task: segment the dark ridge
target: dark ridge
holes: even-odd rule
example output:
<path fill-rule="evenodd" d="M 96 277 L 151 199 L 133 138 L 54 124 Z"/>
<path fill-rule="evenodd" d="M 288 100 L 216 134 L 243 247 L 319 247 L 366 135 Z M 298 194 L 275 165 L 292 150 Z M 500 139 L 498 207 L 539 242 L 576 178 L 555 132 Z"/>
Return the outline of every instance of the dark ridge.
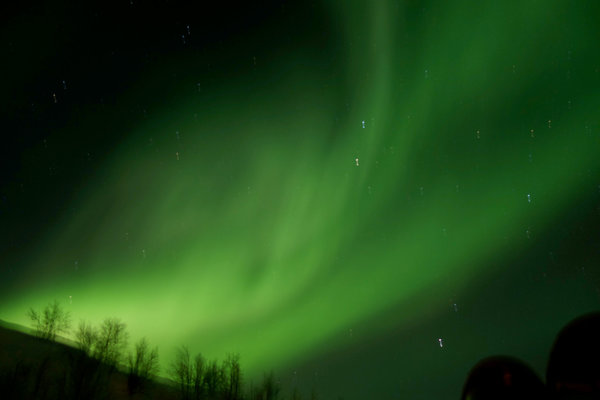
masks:
<path fill-rule="evenodd" d="M 89 357 L 83 352 L 66 344 L 40 339 L 20 331 L 24 327 L 0 321 L 0 396 L 3 400 L 14 399 L 24 400 L 33 399 L 161 399 L 169 400 L 177 398 L 177 394 L 171 386 L 155 381 L 148 382 L 144 389 L 136 393 L 130 393 L 127 374 L 113 367 L 103 364 L 97 360 Z"/>

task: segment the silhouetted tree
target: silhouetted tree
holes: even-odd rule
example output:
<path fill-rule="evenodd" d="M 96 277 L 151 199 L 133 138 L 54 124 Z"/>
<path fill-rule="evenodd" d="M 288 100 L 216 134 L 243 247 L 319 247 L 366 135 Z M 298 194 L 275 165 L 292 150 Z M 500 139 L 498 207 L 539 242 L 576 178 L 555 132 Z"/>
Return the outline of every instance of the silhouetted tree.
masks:
<path fill-rule="evenodd" d="M 34 382 L 32 386 L 32 397 L 35 398 L 41 397 L 41 393 L 47 393 L 49 388 L 47 382 L 46 383 L 48 372 L 48 368 L 50 361 L 48 357 L 44 357 L 41 362 L 37 367 L 37 370 L 35 374 Z"/>
<path fill-rule="evenodd" d="M 264 374 L 262 383 L 258 386 L 250 385 L 250 387 L 247 398 L 250 400 L 277 400 L 280 392 L 280 385 L 275 379 L 273 372 L 268 373 L 270 374 Z"/>
<path fill-rule="evenodd" d="M 47 305 L 42 312 L 38 312 L 31 308 L 28 310 L 27 314 L 33 324 L 38 337 L 49 340 L 55 340 L 57 334 L 67 332 L 70 327 L 70 314 L 62 309 L 58 301 L 54 300 L 54 302 Z"/>
<path fill-rule="evenodd" d="M 248 386 L 246 398 L 249 400 L 261 400 L 262 398 L 262 387 L 261 385 L 255 386 L 253 382 L 249 382 L 249 388 Z"/>
<path fill-rule="evenodd" d="M 227 400 L 228 392 L 228 371 L 226 363 L 224 362 L 219 365 L 218 361 L 214 361 L 217 366 L 217 377 L 216 392 L 214 398 L 219 399 Z"/>
<path fill-rule="evenodd" d="M 195 399 L 198 400 L 204 397 L 204 387 L 205 383 L 204 376 L 206 366 L 204 357 L 200 354 L 197 354 L 194 360 L 193 374 L 194 396 Z"/>
<path fill-rule="evenodd" d="M 185 400 L 191 399 L 190 398 L 193 374 L 190 353 L 186 345 L 177 349 L 175 359 L 171 364 L 169 372 L 173 379 L 179 386 L 181 398 Z"/>
<path fill-rule="evenodd" d="M 301 394 L 298 389 L 297 387 L 294 387 L 292 391 L 290 399 L 293 400 L 301 400 L 302 398 Z"/>
<path fill-rule="evenodd" d="M 150 349 L 147 339 L 142 337 L 135 345 L 135 349 L 134 353 L 130 353 L 128 357 L 128 365 L 129 369 L 128 380 L 128 385 L 130 393 L 134 393 L 140 391 L 147 382 L 148 382 L 152 375 L 158 372 L 158 347 Z"/>
<path fill-rule="evenodd" d="M 278 383 L 275 379 L 273 372 L 268 373 L 270 374 L 264 374 L 263 381 L 261 389 L 262 393 L 262 400 L 277 400 L 280 392 L 280 387 Z"/>
<path fill-rule="evenodd" d="M 90 324 L 82 320 L 79 324 L 77 330 L 75 334 L 78 344 L 79 349 L 83 351 L 86 355 L 90 356 L 94 354 L 94 347 L 98 339 L 98 331 Z"/>
<path fill-rule="evenodd" d="M 94 356 L 102 362 L 115 368 L 118 363 L 127 344 L 128 334 L 126 331 L 126 325 L 117 318 L 106 318 L 103 322 L 98 332 L 98 335 L 94 347 Z"/>
<path fill-rule="evenodd" d="M 109 382 L 112 372 L 112 367 L 102 363 L 100 360 L 91 357 L 82 350 L 77 352 L 70 352 L 67 356 L 66 368 L 64 377 L 65 385 L 65 395 L 61 398 L 74 399 L 100 399 L 108 397 Z"/>
<path fill-rule="evenodd" d="M 229 354 L 226 358 L 223 363 L 222 370 L 224 370 L 226 374 L 225 385 L 224 386 L 225 391 L 224 396 L 226 400 L 240 400 L 242 393 L 241 389 L 242 383 L 242 377 L 240 365 L 239 360 L 239 354 Z"/>
<path fill-rule="evenodd" d="M 221 388 L 220 382 L 222 374 L 216 360 L 212 360 L 207 366 L 204 376 L 205 386 L 206 390 L 206 394 L 209 399 L 214 399 L 220 391 L 219 389 Z"/>

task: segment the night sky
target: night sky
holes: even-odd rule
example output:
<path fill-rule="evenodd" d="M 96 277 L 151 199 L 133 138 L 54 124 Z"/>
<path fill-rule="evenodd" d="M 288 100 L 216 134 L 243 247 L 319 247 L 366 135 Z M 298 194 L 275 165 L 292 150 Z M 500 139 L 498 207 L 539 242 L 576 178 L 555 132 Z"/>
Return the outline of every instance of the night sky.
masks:
<path fill-rule="evenodd" d="M 307 394 L 314 388 L 325 399 L 457 399 L 470 368 L 483 357 L 500 354 L 521 358 L 543 378 L 553 338 L 570 319 L 600 307 L 600 3 L 596 1 L 335 1 L 250 1 L 208 6 L 204 3 L 123 1 L 115 2 L 15 2 L 1 13 L 0 261 L 0 320 L 27 325 L 27 307 L 41 307 L 57 298 L 76 322 L 82 319 L 96 323 L 111 315 L 126 321 L 132 341 L 144 336 L 159 347 L 163 374 L 180 344 L 213 359 L 238 351 L 247 383 L 272 369 L 280 379 L 286 396 L 295 385 Z"/>

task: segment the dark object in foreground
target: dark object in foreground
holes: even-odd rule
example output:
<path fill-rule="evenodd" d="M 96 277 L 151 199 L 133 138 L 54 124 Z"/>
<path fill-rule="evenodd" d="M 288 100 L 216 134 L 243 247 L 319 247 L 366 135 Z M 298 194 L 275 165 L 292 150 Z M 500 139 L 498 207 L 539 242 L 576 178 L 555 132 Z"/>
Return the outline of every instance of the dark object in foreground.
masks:
<path fill-rule="evenodd" d="M 511 357 L 499 356 L 487 358 L 481 361 L 471 370 L 463 389 L 461 400 L 547 399 L 552 400 L 585 400 L 600 399 L 600 311 L 579 317 L 567 324 L 558 334 L 551 351 L 546 372 L 546 383 L 545 387 L 534 371 L 520 361 Z"/>
<path fill-rule="evenodd" d="M 600 399 L 600 313 L 592 313 L 575 319 L 562 329 L 556 339 L 550 354 L 546 375 L 547 385 L 552 399 Z"/>
<path fill-rule="evenodd" d="M 541 399 L 545 398 L 545 388 L 543 383 L 539 377 L 526 365 L 520 361 L 514 358 L 502 356 L 494 356 L 482 360 L 471 370 L 464 387 L 461 399 L 466 400 L 491 400 L 512 399 L 517 400 L 524 399 Z"/>

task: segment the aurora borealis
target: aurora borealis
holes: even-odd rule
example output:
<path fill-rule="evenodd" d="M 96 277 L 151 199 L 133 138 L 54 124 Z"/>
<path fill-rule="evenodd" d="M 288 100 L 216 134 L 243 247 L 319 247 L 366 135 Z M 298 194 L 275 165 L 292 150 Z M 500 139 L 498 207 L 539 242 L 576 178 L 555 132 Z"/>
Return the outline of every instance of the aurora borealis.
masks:
<path fill-rule="evenodd" d="M 181 343 L 211 358 L 238 351 L 249 379 L 273 368 L 287 389 L 295 384 L 307 391 L 315 385 L 326 398 L 458 398 L 466 373 L 479 358 L 499 353 L 520 357 L 542 375 L 550 346 L 559 328 L 570 319 L 599 307 L 600 93 L 599 6 L 591 1 L 574 2 L 360 1 L 323 1 L 308 5 L 274 1 L 247 5 L 235 10 L 169 3 L 72 6 L 48 2 L 14 10 L 1 32 L 5 51 L 3 115 L 6 139 L 2 150 L 0 319 L 26 325 L 25 310 L 59 299 L 74 318 L 97 322 L 110 315 L 124 319 L 133 340 L 142 336 L 158 346 L 164 369 Z"/>

